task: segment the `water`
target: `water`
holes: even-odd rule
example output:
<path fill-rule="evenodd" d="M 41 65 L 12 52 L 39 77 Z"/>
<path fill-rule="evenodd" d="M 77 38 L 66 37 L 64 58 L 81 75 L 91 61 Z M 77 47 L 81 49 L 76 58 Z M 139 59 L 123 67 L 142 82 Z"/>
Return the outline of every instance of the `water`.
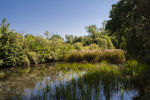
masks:
<path fill-rule="evenodd" d="M 44 64 L 46 65 L 40 65 L 35 67 L 27 68 L 20 68 L 2 69 L 0 72 L 0 100 L 12 99 L 13 100 L 82 100 L 132 100 L 134 96 L 135 97 L 138 96 L 138 90 L 134 84 L 132 84 L 128 81 L 122 80 L 123 79 L 117 76 L 119 75 L 111 75 L 107 73 L 103 73 L 99 74 L 99 72 L 88 72 L 83 70 L 81 71 L 58 71 L 54 70 L 56 66 L 54 63 L 54 65 L 48 64 Z"/>

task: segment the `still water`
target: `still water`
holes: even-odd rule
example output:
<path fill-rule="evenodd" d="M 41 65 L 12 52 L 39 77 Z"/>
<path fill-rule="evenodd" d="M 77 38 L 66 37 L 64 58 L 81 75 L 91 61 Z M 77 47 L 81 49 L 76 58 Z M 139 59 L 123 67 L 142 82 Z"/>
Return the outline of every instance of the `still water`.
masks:
<path fill-rule="evenodd" d="M 0 70 L 0 100 L 131 100 L 135 97 L 138 96 L 138 89 L 134 85 L 129 82 L 124 80 L 116 75 L 106 74 L 108 73 L 99 74 L 99 72 L 94 72 L 92 73 L 84 70 L 76 71 L 68 70 L 70 71 L 58 71 L 54 70 L 57 64 L 43 64 L 45 65 L 40 65 L 35 67 L 25 68 L 14 68 L 4 69 Z"/>

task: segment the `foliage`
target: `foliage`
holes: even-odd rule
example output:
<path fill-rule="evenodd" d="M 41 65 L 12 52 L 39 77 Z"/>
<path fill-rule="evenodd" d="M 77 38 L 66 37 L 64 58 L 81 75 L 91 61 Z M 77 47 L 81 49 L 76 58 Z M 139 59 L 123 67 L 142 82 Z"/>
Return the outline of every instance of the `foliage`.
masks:
<path fill-rule="evenodd" d="M 75 43 L 74 46 L 75 50 L 82 50 L 83 49 L 83 45 L 79 42 L 77 43 Z"/>
<path fill-rule="evenodd" d="M 96 44 L 91 44 L 86 48 L 89 50 L 98 50 L 99 48 L 100 47 Z"/>
<path fill-rule="evenodd" d="M 30 52 L 29 51 L 28 56 L 32 64 L 38 64 L 38 54 L 37 56 L 36 52 Z"/>
<path fill-rule="evenodd" d="M 66 35 L 65 37 L 67 41 L 67 43 L 73 44 L 74 42 L 74 36 L 72 35 Z"/>
<path fill-rule="evenodd" d="M 112 7 L 112 9 L 110 12 L 110 20 L 107 21 L 106 29 L 109 31 L 109 34 L 112 38 L 113 36 L 113 42 L 117 49 L 118 48 L 124 49 L 126 50 L 128 55 L 127 56 L 132 58 L 137 59 L 140 61 L 145 61 L 143 62 L 149 63 L 150 56 L 149 49 L 150 44 L 149 37 L 150 30 L 149 25 L 150 27 L 149 12 L 150 9 L 148 5 L 149 3 L 149 1 L 147 0 L 120 0 L 116 5 L 115 3 Z"/>
<path fill-rule="evenodd" d="M 2 22 L 1 27 L 0 27 L 2 35 L 1 34 L 0 41 L 1 39 L 0 43 L 1 41 L 0 50 L 0 59 L 4 60 L 3 61 L 3 65 L 6 66 L 20 66 L 22 64 L 24 52 L 23 49 L 24 40 L 22 35 L 10 30 L 9 29 L 9 25 L 7 24 L 5 24 L 5 18 Z"/>
<path fill-rule="evenodd" d="M 4 65 L 3 64 L 3 60 L 0 60 L 0 66 Z"/>
<path fill-rule="evenodd" d="M 136 60 L 129 60 L 129 62 L 128 60 L 124 66 L 125 67 L 125 71 L 126 75 L 128 75 L 132 77 L 138 76 L 141 77 L 149 77 L 150 75 L 148 72 L 150 70 L 148 66 L 145 64 L 138 63 Z"/>

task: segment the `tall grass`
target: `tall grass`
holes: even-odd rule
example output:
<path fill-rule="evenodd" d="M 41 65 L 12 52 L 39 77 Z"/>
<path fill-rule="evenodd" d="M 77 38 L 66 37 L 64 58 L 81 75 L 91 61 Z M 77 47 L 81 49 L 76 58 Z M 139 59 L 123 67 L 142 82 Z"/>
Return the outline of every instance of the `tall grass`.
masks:
<path fill-rule="evenodd" d="M 123 51 L 119 49 L 112 49 L 110 50 L 92 50 L 76 51 L 72 51 L 68 53 L 63 56 L 63 61 L 76 62 L 81 62 L 85 61 L 92 62 L 99 62 L 105 60 L 106 60 L 112 63 L 117 64 L 123 64 L 125 61 L 125 56 Z"/>
<path fill-rule="evenodd" d="M 56 70 L 59 71 L 66 71 L 71 70 L 75 71 L 78 70 L 82 70 L 87 71 L 85 70 L 90 71 L 92 71 L 97 69 L 99 67 L 95 64 L 87 63 L 78 63 L 74 62 L 76 63 L 60 63 L 56 65 Z"/>
<path fill-rule="evenodd" d="M 149 78 L 150 77 L 149 70 L 150 72 L 150 67 L 148 65 L 137 62 L 139 61 L 134 60 L 130 60 L 129 62 L 128 60 L 124 66 L 125 67 L 124 70 L 127 76 L 128 75 L 132 77 L 138 76 L 139 77 L 145 77 Z"/>
<path fill-rule="evenodd" d="M 41 98 L 45 99 L 45 95 L 49 95 L 49 99 L 67 100 L 101 100 L 101 98 L 106 98 L 106 100 L 110 100 L 110 99 L 114 94 L 119 92 L 119 94 L 121 90 L 122 92 L 123 87 L 124 87 L 122 83 L 121 84 L 122 79 L 121 78 L 121 74 L 119 70 L 119 69 L 116 68 L 116 66 L 110 66 L 105 62 L 101 62 L 100 65 L 99 70 L 89 71 L 89 72 L 84 74 L 83 76 L 78 78 L 79 79 L 74 78 L 70 81 L 60 83 L 60 84 L 55 85 L 55 91 L 53 94 L 50 92 L 46 93 L 45 91 Z M 71 64 L 69 65 L 65 65 L 68 66 L 73 65 Z M 35 96 L 32 97 L 35 98 Z M 48 88 L 50 87 L 45 87 Z M 74 64 L 73 66 L 75 66 Z M 68 68 L 67 66 L 66 68 Z"/>
<path fill-rule="evenodd" d="M 135 74 L 142 73 L 144 69 L 138 70 L 143 67 L 138 62 L 133 60 L 134 61 L 128 61 L 125 65 L 121 67 L 117 67 L 117 65 L 112 65 L 107 62 L 109 61 L 103 61 L 99 63 L 94 64 L 86 63 L 61 63 L 57 64 L 55 68 L 60 71 L 65 70 L 89 70 L 84 73 L 84 74 L 77 78 L 72 76 L 72 78 L 71 79 L 66 81 L 62 80 L 60 82 L 53 85 L 45 83 L 48 85 L 43 89 L 36 90 L 41 94 L 38 94 L 33 92 L 33 95 L 31 95 L 31 100 L 42 100 L 40 99 L 47 100 L 57 100 L 55 99 L 62 100 L 101 100 L 103 98 L 107 99 L 105 100 L 110 100 L 114 95 L 118 95 L 118 97 L 122 98 L 125 90 L 129 91 L 134 89 L 136 88 L 132 86 L 135 84 L 137 84 L 138 81 L 135 82 L 137 83 L 133 83 L 132 78 L 130 80 L 128 77 L 124 77 L 124 75 L 134 76 L 135 75 L 131 73 L 137 73 Z M 128 94 L 131 96 L 133 96 L 129 94 L 131 93 Z M 127 73 L 122 73 L 125 72 Z"/>

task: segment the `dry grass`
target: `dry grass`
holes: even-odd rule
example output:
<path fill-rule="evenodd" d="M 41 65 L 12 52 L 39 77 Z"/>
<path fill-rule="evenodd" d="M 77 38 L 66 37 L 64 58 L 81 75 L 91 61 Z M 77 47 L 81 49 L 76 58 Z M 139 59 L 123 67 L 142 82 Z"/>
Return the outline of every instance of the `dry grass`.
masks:
<path fill-rule="evenodd" d="M 85 61 L 90 62 L 99 62 L 105 60 L 109 61 L 111 63 L 117 64 L 121 64 L 125 63 L 125 58 L 124 51 L 120 49 L 110 49 L 108 50 L 89 50 L 75 51 L 71 51 L 64 55 L 63 57 L 63 61 L 76 62 L 81 62 Z"/>

